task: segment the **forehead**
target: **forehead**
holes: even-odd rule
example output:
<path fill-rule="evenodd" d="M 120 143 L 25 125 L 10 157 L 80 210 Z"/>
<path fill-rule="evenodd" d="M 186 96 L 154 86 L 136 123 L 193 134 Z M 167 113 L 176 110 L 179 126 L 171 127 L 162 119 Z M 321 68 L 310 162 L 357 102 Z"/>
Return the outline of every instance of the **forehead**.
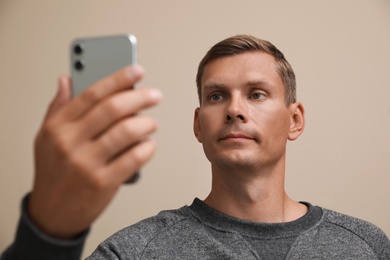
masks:
<path fill-rule="evenodd" d="M 240 85 L 246 82 L 255 82 L 257 81 L 268 82 L 273 85 L 278 86 L 283 86 L 282 81 L 277 71 L 274 57 L 266 53 L 256 52 L 247 52 L 236 55 L 218 58 L 208 63 L 205 67 L 201 83 L 202 88 L 208 85 Z"/>

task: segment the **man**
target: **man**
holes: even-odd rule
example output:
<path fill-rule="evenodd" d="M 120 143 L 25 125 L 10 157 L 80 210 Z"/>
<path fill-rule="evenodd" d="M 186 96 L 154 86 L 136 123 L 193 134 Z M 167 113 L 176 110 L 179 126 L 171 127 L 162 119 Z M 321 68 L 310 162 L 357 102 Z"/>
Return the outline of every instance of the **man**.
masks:
<path fill-rule="evenodd" d="M 306 203 L 299 203 L 289 198 L 284 189 L 286 142 L 298 138 L 303 131 L 305 122 L 303 105 L 295 100 L 295 76 L 291 67 L 280 51 L 270 43 L 251 36 L 239 35 L 222 41 L 213 46 L 200 63 L 197 76 L 197 83 L 200 106 L 194 112 L 194 132 L 212 166 L 212 190 L 204 202 L 196 198 L 192 205 L 169 211 L 164 211 L 159 214 L 120 231 L 102 243 L 88 259 L 390 259 L 390 242 L 384 233 L 372 224 Z M 123 180 L 131 175 L 119 174 L 118 181 L 108 186 L 104 177 L 92 177 L 88 175 L 91 165 L 78 167 L 79 160 L 73 158 L 77 163 L 65 161 L 64 167 L 78 178 L 92 179 L 90 192 L 87 189 L 86 202 L 90 193 L 101 197 L 93 215 L 81 209 L 82 203 L 76 205 L 76 212 L 82 211 L 85 220 L 67 227 L 56 223 L 50 226 L 38 221 L 58 215 L 53 205 L 40 206 L 39 189 L 34 188 L 29 204 L 30 217 L 41 230 L 52 236 L 70 238 L 83 232 L 106 205 Z M 77 123 L 83 118 L 96 119 L 100 110 L 89 104 L 102 100 L 100 92 L 92 98 L 80 97 L 80 105 L 86 103 L 86 109 L 75 116 Z M 93 157 L 108 153 L 115 158 L 124 156 L 133 150 L 108 149 L 111 141 L 121 139 L 110 138 Z M 60 117 L 71 106 L 68 98 L 63 102 L 57 97 L 56 105 L 52 105 L 48 117 L 53 113 Z M 146 136 L 155 129 L 151 119 L 146 120 L 151 126 L 138 132 L 128 145 Z M 110 130 L 103 131 L 114 122 L 105 122 L 90 134 L 90 138 L 98 135 L 109 136 Z M 68 154 L 73 139 L 68 138 L 51 146 L 65 146 L 65 149 L 57 149 L 61 155 Z M 147 101 L 141 108 L 158 102 L 159 94 L 149 95 Z M 133 108 L 126 112 L 118 113 L 117 119 L 132 115 L 137 109 Z M 104 92 L 99 83 L 90 89 Z M 149 158 L 149 152 L 139 162 L 138 167 Z M 66 211 L 60 209 L 62 215 L 73 211 L 72 206 Z M 51 212 L 51 215 L 39 216 L 40 211 Z M 118 89 L 108 79 L 103 85 L 111 83 L 113 89 Z M 79 155 L 85 153 L 87 148 L 80 149 Z M 36 187 L 40 184 L 38 170 Z M 144 141 L 140 143 L 146 145 L 150 141 Z M 70 227 L 73 232 L 66 232 Z M 52 122 L 52 127 L 58 123 Z"/>

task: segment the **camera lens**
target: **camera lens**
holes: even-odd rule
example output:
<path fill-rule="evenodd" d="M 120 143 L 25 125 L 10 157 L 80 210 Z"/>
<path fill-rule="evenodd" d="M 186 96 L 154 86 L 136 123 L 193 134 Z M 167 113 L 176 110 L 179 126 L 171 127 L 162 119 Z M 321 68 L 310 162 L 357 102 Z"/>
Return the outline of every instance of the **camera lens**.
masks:
<path fill-rule="evenodd" d="M 78 71 L 79 71 L 83 70 L 84 66 L 84 64 L 82 60 L 78 60 L 74 62 L 74 68 Z"/>
<path fill-rule="evenodd" d="M 80 43 L 78 44 L 76 44 L 73 48 L 74 53 L 77 54 L 81 54 L 83 52 L 83 48 L 84 49 L 82 44 Z"/>

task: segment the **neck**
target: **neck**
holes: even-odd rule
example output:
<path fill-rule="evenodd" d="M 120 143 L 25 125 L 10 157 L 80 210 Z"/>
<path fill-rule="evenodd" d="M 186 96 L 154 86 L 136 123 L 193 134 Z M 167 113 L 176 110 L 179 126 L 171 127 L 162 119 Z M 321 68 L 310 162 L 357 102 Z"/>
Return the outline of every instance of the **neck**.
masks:
<path fill-rule="evenodd" d="M 284 163 L 279 168 L 267 169 L 266 168 L 253 170 L 249 169 L 242 169 L 233 171 L 230 169 L 224 169 L 212 166 L 212 189 L 209 195 L 204 202 L 209 206 L 221 212 L 234 217 L 255 222 L 272 223 L 277 223 L 293 221 L 303 216 L 307 211 L 306 206 L 290 199 L 286 193 L 284 187 Z"/>

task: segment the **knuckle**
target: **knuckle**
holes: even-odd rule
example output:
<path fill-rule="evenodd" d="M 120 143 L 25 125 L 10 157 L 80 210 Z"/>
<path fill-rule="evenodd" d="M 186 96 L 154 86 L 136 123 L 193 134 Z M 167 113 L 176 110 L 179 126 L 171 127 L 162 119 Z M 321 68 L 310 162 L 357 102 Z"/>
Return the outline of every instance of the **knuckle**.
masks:
<path fill-rule="evenodd" d="M 139 166 L 143 164 L 146 160 L 146 158 L 145 153 L 141 152 L 137 150 L 135 150 L 133 154 L 133 161 L 135 165 Z"/>
<path fill-rule="evenodd" d="M 70 147 L 69 142 L 66 137 L 62 136 L 59 136 L 55 138 L 54 137 L 53 141 L 56 150 L 58 154 L 66 158 L 72 154 L 71 151 Z"/>
<path fill-rule="evenodd" d="M 92 87 L 88 88 L 87 88 L 81 96 L 82 100 L 88 103 L 94 103 L 98 102 L 101 98 L 100 92 L 95 88 Z"/>
<path fill-rule="evenodd" d="M 68 161 L 69 165 L 73 172 L 77 175 L 80 182 L 84 183 L 89 190 L 95 191 L 99 191 L 104 190 L 107 186 L 107 182 L 105 178 L 101 168 L 96 164 L 96 162 L 85 156 L 89 152 L 79 150 L 79 152 L 74 153 L 70 154 Z"/>
<path fill-rule="evenodd" d="M 152 117 L 148 116 L 137 116 L 136 118 L 132 118 L 123 122 L 121 132 L 126 136 L 132 139 L 137 139 L 142 138 L 142 137 L 152 133 L 152 132 L 156 131 L 157 127 L 157 123 Z"/>
<path fill-rule="evenodd" d="M 134 123 L 131 121 L 128 120 L 124 122 L 122 126 L 122 129 L 126 136 L 130 137 L 134 137 L 135 136 L 137 132 L 135 128 Z"/>
<path fill-rule="evenodd" d="M 119 71 L 119 72 L 113 74 L 109 76 L 102 80 L 102 86 L 103 84 L 105 88 L 108 89 L 115 91 L 131 86 L 131 82 L 128 82 L 124 76 L 123 73 L 123 71 Z"/>
<path fill-rule="evenodd" d="M 144 141 L 135 148 L 132 155 L 135 164 L 139 166 L 144 164 L 153 153 L 154 151 L 154 147 L 149 143 Z"/>
<path fill-rule="evenodd" d="M 158 125 L 157 121 L 153 118 L 149 116 L 146 118 L 147 126 L 147 132 L 148 134 L 152 133 L 156 131 L 158 127 Z"/>
<path fill-rule="evenodd" d="M 88 184 L 91 189 L 96 191 L 100 191 L 106 189 L 107 185 L 107 184 L 106 180 L 102 177 L 102 175 L 95 171 L 96 172 L 92 172 L 88 177 Z"/>
<path fill-rule="evenodd" d="M 107 100 L 104 105 L 104 108 L 103 108 L 106 114 L 113 117 L 117 117 L 121 116 L 121 104 L 116 98 L 112 98 L 108 100 Z"/>
<path fill-rule="evenodd" d="M 95 149 L 95 155 L 99 157 L 103 157 L 109 155 L 113 155 L 117 153 L 116 145 L 114 145 L 122 140 L 116 136 L 111 134 L 112 135 L 106 135 L 103 137 L 99 139 L 97 149 Z"/>
<path fill-rule="evenodd" d="M 75 139 L 77 134 L 74 130 L 73 126 L 68 124 L 66 125 L 60 125 L 55 121 L 47 120 L 42 126 L 35 140 L 35 146 L 44 148 L 48 152 L 55 154 L 56 157 L 66 160 L 71 157 L 74 152 L 75 146 Z"/>
<path fill-rule="evenodd" d="M 107 78 L 107 83 L 106 81 L 107 85 L 108 85 L 115 88 L 115 86 L 119 86 L 124 84 L 124 76 L 123 78 L 122 73 L 117 73 L 115 74 L 114 74 L 110 77 Z"/>
<path fill-rule="evenodd" d="M 43 124 L 41 128 L 41 132 L 43 136 L 51 136 L 55 135 L 56 130 L 57 128 L 57 124 L 52 120 L 46 120 Z"/>
<path fill-rule="evenodd" d="M 61 135 L 61 133 L 58 129 L 57 125 L 52 121 L 47 121 L 42 127 L 40 132 L 39 133 L 36 138 L 36 145 L 43 144 L 51 144 L 52 146 L 53 151 L 57 151 L 61 154 L 66 154 L 68 150 L 69 145 L 69 141 L 66 135 Z"/>

